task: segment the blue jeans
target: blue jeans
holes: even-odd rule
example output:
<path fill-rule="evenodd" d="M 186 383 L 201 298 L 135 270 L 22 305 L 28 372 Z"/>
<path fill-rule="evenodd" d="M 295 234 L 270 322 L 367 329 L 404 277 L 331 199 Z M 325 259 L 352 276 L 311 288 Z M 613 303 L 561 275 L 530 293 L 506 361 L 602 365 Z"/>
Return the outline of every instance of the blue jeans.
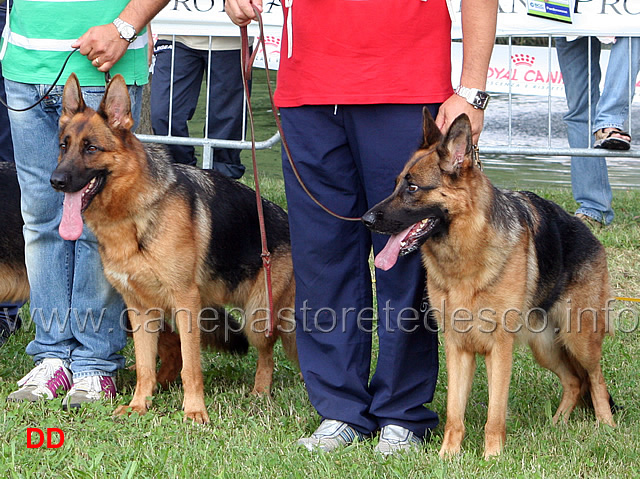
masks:
<path fill-rule="evenodd" d="M 596 110 L 596 115 L 593 124 L 592 132 L 605 128 L 613 127 L 623 129 L 627 119 L 631 100 L 635 92 L 635 83 L 640 67 L 640 37 L 619 37 L 616 42 L 611 48 L 604 85 Z M 632 86 L 630 97 L 629 80 L 630 76 Z M 631 53 L 628 51 L 631 45 Z"/>
<path fill-rule="evenodd" d="M 588 77 L 589 71 L 589 37 L 582 37 L 572 41 L 567 41 L 563 38 L 556 38 L 556 48 L 558 59 L 564 82 L 568 111 L 563 117 L 567 126 L 569 146 L 573 148 L 587 148 L 593 144 L 593 139 L 589 125 L 589 98 L 585 92 L 589 91 Z M 579 205 L 576 213 L 584 214 L 606 224 L 610 223 L 614 217 L 612 206 L 612 194 L 608 176 L 606 160 L 604 157 L 581 157 L 573 156 L 571 162 L 572 189 L 574 198 Z M 599 83 L 602 76 L 598 60 L 600 56 L 601 43 L 593 37 L 590 43 L 592 63 L 591 68 L 591 119 L 594 123 L 597 105 L 600 98 Z"/>
<path fill-rule="evenodd" d="M 58 122 L 61 114 L 63 86 L 57 86 L 40 105 L 25 112 L 10 112 L 15 159 L 21 191 L 21 209 L 24 220 L 25 258 L 31 290 L 30 306 L 32 319 L 35 325 L 35 337 L 26 348 L 26 352 L 38 363 L 46 358 L 59 358 L 67 363 L 76 379 L 93 375 L 115 375 L 116 370 L 124 366 L 124 358 L 117 353 L 126 345 L 122 299 L 104 277 L 96 239 L 87 227 L 77 241 L 63 241 L 57 232 L 62 214 L 63 194 L 55 191 L 49 184 L 50 175 L 57 165 L 58 147 Z M 5 80 L 7 96 L 11 107 L 22 108 L 34 103 L 47 89 L 48 85 L 31 85 Z M 104 87 L 84 87 L 82 91 L 86 104 L 96 110 L 104 94 Z M 139 119 L 142 87 L 129 87 L 135 119 Z"/>
<path fill-rule="evenodd" d="M 179 42 L 175 43 L 173 79 L 171 76 L 172 42 L 160 39 L 155 46 L 156 59 L 151 90 L 151 118 L 154 135 L 167 135 L 169 130 L 169 114 L 170 88 L 173 83 L 173 101 L 171 113 L 171 136 L 189 137 L 188 122 L 194 115 L 201 89 L 203 76 L 207 71 L 209 51 L 190 48 Z M 243 124 L 244 89 L 242 80 L 240 50 L 211 51 L 208 116 L 206 137 L 215 139 L 242 140 Z M 241 178 L 245 170 L 240 159 L 240 149 L 213 148 L 213 169 L 235 179 Z M 168 145 L 175 162 L 196 165 L 196 159 L 193 146 L 181 145 Z"/>
<path fill-rule="evenodd" d="M 372 247 L 376 255 L 384 246 L 389 237 L 372 233 L 360 222 L 348 222 L 329 215 L 311 200 L 299 185 L 287 160 L 283 158 L 283 163 L 296 283 L 296 334 L 300 366 L 311 403 L 323 418 L 345 421 L 366 435 L 390 424 L 403 426 L 421 437 L 438 425 L 438 415 L 423 406 L 432 400 L 438 372 L 438 345 L 435 330 L 426 325 L 425 273 L 419 253 L 403 256 L 390 271 L 376 270 L 379 352 L 376 369 L 370 381 L 371 354 L 374 311 L 369 257 Z M 308 187 L 321 202 L 337 213 L 350 216 L 359 216 L 392 192 L 396 176 L 422 140 L 422 105 L 327 105 L 281 108 L 282 124 L 296 165 Z M 431 105 L 431 113 L 435 116 L 437 105 Z"/>

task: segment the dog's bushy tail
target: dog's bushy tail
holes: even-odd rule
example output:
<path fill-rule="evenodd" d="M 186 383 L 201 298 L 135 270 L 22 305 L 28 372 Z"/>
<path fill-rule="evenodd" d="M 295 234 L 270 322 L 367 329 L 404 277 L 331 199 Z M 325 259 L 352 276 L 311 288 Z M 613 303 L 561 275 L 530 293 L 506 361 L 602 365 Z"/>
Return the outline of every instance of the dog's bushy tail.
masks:
<path fill-rule="evenodd" d="M 210 311 L 203 313 L 200 326 L 201 330 L 201 346 L 233 354 L 242 355 L 247 354 L 249 345 L 248 341 L 242 330 L 242 325 L 237 321 L 223 308 L 209 308 Z"/>

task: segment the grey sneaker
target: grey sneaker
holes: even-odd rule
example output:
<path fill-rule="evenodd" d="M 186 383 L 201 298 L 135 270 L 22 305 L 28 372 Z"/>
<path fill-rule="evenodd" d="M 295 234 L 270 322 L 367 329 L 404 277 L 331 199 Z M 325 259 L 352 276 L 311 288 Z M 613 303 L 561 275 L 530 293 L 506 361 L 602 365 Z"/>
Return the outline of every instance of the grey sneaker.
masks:
<path fill-rule="evenodd" d="M 340 447 L 348 445 L 354 442 L 364 440 L 365 436 L 347 423 L 337 420 L 325 419 L 310 437 L 302 438 L 297 441 L 297 444 L 306 447 L 309 451 L 320 450 L 326 452 L 330 452 Z"/>
<path fill-rule="evenodd" d="M 18 381 L 18 385 L 21 388 L 7 396 L 7 401 L 27 401 L 34 402 L 45 399 L 52 399 L 57 398 L 59 389 L 66 391 L 71 388 L 71 381 L 72 377 L 71 373 L 62 360 L 53 358 L 47 358 L 31 370 L 28 374 Z"/>
<path fill-rule="evenodd" d="M 95 375 L 81 378 L 74 382 L 72 387 L 63 400 L 62 406 L 64 410 L 71 408 L 79 408 L 83 403 L 94 402 L 104 398 L 109 399 L 113 399 L 116 394 L 116 387 L 113 378 L 110 376 Z"/>
<path fill-rule="evenodd" d="M 402 426 L 394 425 L 387 425 L 382 428 L 378 445 L 375 448 L 375 450 L 385 456 L 391 455 L 401 451 L 414 450 L 419 450 L 423 444 L 423 440 L 412 432 Z"/>

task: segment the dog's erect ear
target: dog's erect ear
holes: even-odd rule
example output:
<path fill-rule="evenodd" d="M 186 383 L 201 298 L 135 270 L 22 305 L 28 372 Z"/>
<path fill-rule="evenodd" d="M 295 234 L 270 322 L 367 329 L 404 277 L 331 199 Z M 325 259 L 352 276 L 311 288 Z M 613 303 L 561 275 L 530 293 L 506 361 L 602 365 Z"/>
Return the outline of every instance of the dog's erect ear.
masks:
<path fill-rule="evenodd" d="M 75 114 L 83 112 L 86 107 L 86 105 L 83 99 L 78 79 L 74 72 L 72 73 L 67 80 L 63 90 L 62 105 L 62 113 L 59 122 L 59 126 L 62 127 L 68 123 Z"/>
<path fill-rule="evenodd" d="M 130 99 L 127 86 L 121 74 L 117 74 L 112 79 L 107 87 L 106 91 L 99 108 L 99 112 L 106 118 L 111 127 L 130 130 L 134 126 L 134 121 L 132 116 Z"/>
<path fill-rule="evenodd" d="M 425 149 L 430 147 L 438 143 L 442 139 L 442 134 L 440 130 L 437 126 L 428 108 L 423 106 L 423 142 L 420 149 Z"/>
<path fill-rule="evenodd" d="M 470 120 L 466 114 L 462 114 L 453 121 L 440 148 L 441 159 L 440 164 L 441 169 L 449 173 L 455 173 L 473 166 L 473 147 Z"/>

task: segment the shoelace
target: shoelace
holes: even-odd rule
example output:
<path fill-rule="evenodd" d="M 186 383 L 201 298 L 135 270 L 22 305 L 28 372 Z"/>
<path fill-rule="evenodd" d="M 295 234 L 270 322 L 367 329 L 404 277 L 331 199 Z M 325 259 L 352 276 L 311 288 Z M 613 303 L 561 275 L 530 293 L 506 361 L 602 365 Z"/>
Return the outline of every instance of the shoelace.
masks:
<path fill-rule="evenodd" d="M 51 378 L 55 372 L 61 365 L 56 361 L 49 361 L 45 359 L 42 363 L 33 369 L 26 375 L 18 381 L 18 386 L 22 386 L 26 384 L 40 386 Z"/>
<path fill-rule="evenodd" d="M 112 387 L 103 385 L 101 376 L 88 376 L 76 380 L 68 394 L 78 391 L 86 392 L 88 397 L 96 399 L 100 398 L 102 393 L 104 393 L 106 397 L 112 397 L 115 393 L 115 389 Z"/>
<path fill-rule="evenodd" d="M 72 388 L 73 391 L 82 391 L 90 393 L 99 393 L 102 391 L 102 387 L 99 376 L 87 376 L 74 381 Z"/>

